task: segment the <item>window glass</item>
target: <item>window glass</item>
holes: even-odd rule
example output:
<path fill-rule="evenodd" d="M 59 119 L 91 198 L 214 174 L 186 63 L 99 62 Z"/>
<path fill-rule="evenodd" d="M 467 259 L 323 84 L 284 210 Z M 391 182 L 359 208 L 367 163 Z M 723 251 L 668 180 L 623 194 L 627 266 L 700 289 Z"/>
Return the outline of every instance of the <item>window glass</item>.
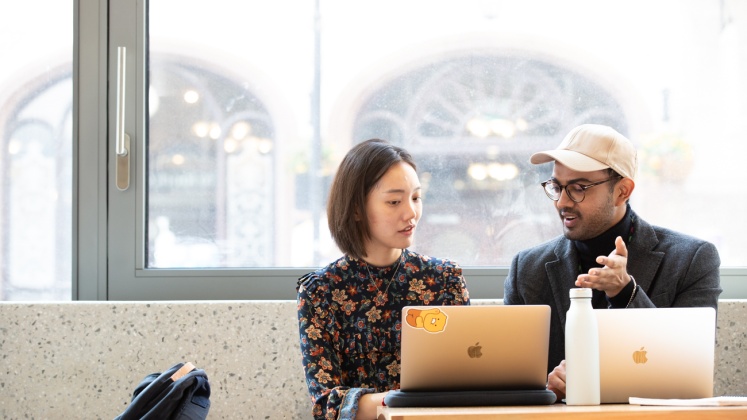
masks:
<path fill-rule="evenodd" d="M 456 259 L 462 266 L 506 266 L 516 251 L 560 234 L 560 223 L 539 182 L 548 179 L 552 165 L 532 166 L 527 161 L 532 152 L 556 146 L 573 126 L 591 122 L 611 125 L 635 142 L 641 158 L 632 207 L 646 220 L 715 242 L 725 266 L 747 266 L 747 222 L 725 215 L 746 213 L 747 202 L 734 188 L 747 144 L 747 18 L 745 2 L 682 0 L 596 2 L 583 0 L 557 1 L 414 0 L 408 1 L 282 0 L 266 2 L 162 0 L 149 3 L 149 134 L 147 160 L 147 267 L 302 267 L 323 265 L 340 255 L 329 236 L 324 214 L 327 190 L 339 160 L 353 144 L 371 137 L 385 138 L 410 150 L 418 163 L 425 194 L 424 213 L 414 247 L 422 253 Z"/>
<path fill-rule="evenodd" d="M 51 1 L 11 2 L 3 5 L 3 18 L 0 27 L 0 47 L 4 58 L 0 72 L 0 202 L 0 300 L 71 300 L 72 194 L 72 74 L 73 1 Z"/>

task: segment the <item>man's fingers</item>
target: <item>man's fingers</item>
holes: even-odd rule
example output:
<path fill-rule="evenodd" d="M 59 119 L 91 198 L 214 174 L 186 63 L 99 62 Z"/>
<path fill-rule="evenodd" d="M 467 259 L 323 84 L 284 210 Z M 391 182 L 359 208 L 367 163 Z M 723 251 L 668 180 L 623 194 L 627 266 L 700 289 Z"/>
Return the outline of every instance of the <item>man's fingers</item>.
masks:
<path fill-rule="evenodd" d="M 627 248 L 622 238 L 618 236 L 615 241 L 615 248 L 607 257 L 603 256 L 597 256 L 596 262 L 610 268 L 614 268 L 622 264 L 617 263 L 613 257 L 618 256 L 622 257 L 627 259 Z"/>
<path fill-rule="evenodd" d="M 627 252 L 627 248 L 625 243 L 622 238 L 622 237 L 618 236 L 615 241 L 615 251 L 614 251 L 616 254 L 625 257 L 626 259 L 628 255 Z"/>

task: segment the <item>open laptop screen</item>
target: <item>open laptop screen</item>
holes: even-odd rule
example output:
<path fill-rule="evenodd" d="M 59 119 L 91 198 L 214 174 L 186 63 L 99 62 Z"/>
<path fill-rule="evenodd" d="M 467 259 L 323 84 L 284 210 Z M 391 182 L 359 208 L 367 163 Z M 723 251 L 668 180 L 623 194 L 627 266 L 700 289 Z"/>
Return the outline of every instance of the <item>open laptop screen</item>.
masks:
<path fill-rule="evenodd" d="M 421 306 L 404 308 L 402 315 L 401 374 L 401 390 L 408 391 L 545 389 L 547 377 L 546 371 L 549 343 L 550 307 L 545 305 L 478 305 L 474 306 Z"/>
<path fill-rule="evenodd" d="M 628 403 L 630 397 L 687 399 L 713 397 L 713 385 L 716 311 L 711 307 L 684 308 L 610 309 L 595 310 L 598 322 L 600 346 L 600 390 L 602 403 Z"/>

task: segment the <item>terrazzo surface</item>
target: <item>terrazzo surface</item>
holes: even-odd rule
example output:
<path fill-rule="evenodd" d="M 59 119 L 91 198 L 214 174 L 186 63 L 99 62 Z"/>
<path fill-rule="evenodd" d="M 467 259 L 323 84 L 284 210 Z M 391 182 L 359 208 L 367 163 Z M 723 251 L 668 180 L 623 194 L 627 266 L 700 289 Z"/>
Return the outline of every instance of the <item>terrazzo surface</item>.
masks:
<path fill-rule="evenodd" d="M 122 412 L 130 400 L 132 391 L 147 374 L 162 371 L 179 362 L 190 361 L 207 373 L 211 387 L 210 419 L 309 419 L 310 404 L 301 369 L 295 301 L 203 301 L 198 302 L 128 302 L 0 303 L 0 418 L 69 419 L 112 419 Z M 719 306 L 715 366 L 714 395 L 747 395 L 747 300 L 721 300 Z M 482 299 L 475 304 L 501 303 Z"/>
<path fill-rule="evenodd" d="M 0 385 L 0 418 L 112 419 L 124 410 L 135 387 L 148 374 L 165 370 L 179 362 L 188 361 L 207 372 L 211 389 L 210 419 L 248 418 L 267 419 L 309 419 L 310 406 L 300 363 L 295 302 L 223 302 L 10 304 L 0 304 L 0 358 L 2 362 Z"/>

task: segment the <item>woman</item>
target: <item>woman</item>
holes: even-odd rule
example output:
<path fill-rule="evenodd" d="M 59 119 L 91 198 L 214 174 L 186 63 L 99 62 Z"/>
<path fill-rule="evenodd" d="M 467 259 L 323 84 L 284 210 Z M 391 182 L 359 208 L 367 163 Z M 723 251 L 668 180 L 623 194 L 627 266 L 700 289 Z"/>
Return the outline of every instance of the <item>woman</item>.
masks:
<path fill-rule="evenodd" d="M 401 311 L 405 305 L 454 305 L 469 304 L 469 297 L 461 268 L 453 262 L 420 255 L 407 249 L 412 244 L 416 228 L 422 212 L 422 192 L 414 162 L 408 152 L 379 139 L 372 139 L 359 144 L 350 150 L 341 163 L 332 185 L 327 207 L 328 222 L 332 237 L 344 255 L 324 268 L 301 277 L 298 283 L 298 312 L 301 349 L 307 384 L 314 404 L 312 412 L 316 419 L 374 419 L 387 391 L 399 388 Z"/>

